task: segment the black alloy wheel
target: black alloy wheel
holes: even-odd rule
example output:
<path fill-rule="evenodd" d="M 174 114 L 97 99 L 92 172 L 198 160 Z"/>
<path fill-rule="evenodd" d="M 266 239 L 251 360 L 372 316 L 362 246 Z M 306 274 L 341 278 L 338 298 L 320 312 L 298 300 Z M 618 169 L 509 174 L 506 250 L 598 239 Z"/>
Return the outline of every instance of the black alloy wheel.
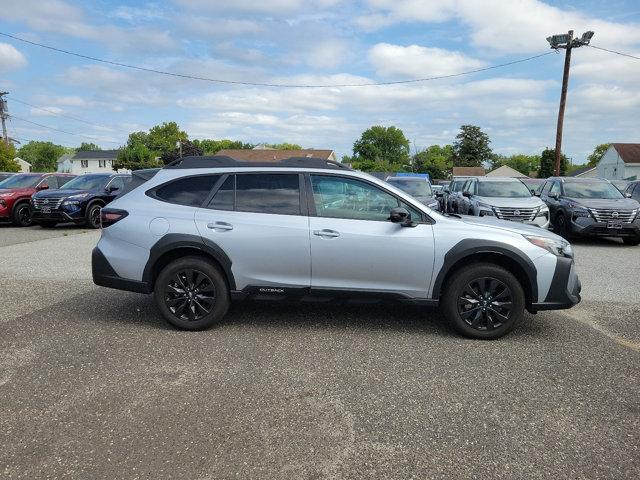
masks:
<path fill-rule="evenodd" d="M 20 227 L 26 227 L 31 225 L 32 221 L 30 213 L 29 204 L 25 202 L 22 202 L 15 207 L 13 214 L 13 218 L 14 224 Z"/>
<path fill-rule="evenodd" d="M 89 206 L 87 213 L 87 226 L 96 229 L 100 227 L 101 223 L 101 206 L 97 204 L 94 204 Z"/>
<path fill-rule="evenodd" d="M 556 218 L 557 233 L 561 236 L 566 239 L 570 239 L 570 234 L 569 227 L 567 223 L 567 220 L 564 214 L 559 213 Z"/>
<path fill-rule="evenodd" d="M 165 287 L 164 294 L 164 301 L 169 311 L 180 320 L 192 322 L 200 320 L 209 314 L 214 306 L 216 298 L 216 290 L 212 280 L 203 272 L 193 269 L 185 269 L 176 273 Z"/>
<path fill-rule="evenodd" d="M 476 330 L 485 331 L 493 330 L 500 327 L 509 320 L 513 304 L 511 289 L 497 278 L 483 277 L 468 282 L 458 299 L 458 313 L 465 323 Z"/>

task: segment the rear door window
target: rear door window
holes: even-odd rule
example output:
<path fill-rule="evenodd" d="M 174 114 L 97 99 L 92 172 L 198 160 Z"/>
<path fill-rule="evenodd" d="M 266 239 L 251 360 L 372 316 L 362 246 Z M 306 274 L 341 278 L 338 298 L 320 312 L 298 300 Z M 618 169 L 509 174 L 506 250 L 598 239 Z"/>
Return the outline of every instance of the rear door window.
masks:
<path fill-rule="evenodd" d="M 300 184 L 299 174 L 273 174 L 261 173 L 259 174 L 236 174 L 235 211 L 276 214 L 301 215 Z"/>
<path fill-rule="evenodd" d="M 153 191 L 152 196 L 160 200 L 171 203 L 194 207 L 200 207 L 219 178 L 219 175 L 201 175 L 191 177 L 181 178 L 161 186 Z"/>
<path fill-rule="evenodd" d="M 234 210 L 235 200 L 235 175 L 231 174 L 227 178 L 219 188 L 207 206 L 209 208 L 219 210 L 225 210 L 230 211 Z"/>

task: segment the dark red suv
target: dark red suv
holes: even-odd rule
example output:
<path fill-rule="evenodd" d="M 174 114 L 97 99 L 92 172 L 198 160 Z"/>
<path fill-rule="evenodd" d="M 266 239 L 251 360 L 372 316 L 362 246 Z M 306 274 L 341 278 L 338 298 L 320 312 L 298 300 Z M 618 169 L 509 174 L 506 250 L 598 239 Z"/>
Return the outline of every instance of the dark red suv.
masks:
<path fill-rule="evenodd" d="M 52 173 L 27 173 L 13 175 L 0 183 L 0 221 L 10 221 L 17 226 L 29 226 L 31 223 L 29 204 L 30 199 L 33 194 L 38 191 L 48 189 L 56 189 L 76 176 L 76 175 Z"/>

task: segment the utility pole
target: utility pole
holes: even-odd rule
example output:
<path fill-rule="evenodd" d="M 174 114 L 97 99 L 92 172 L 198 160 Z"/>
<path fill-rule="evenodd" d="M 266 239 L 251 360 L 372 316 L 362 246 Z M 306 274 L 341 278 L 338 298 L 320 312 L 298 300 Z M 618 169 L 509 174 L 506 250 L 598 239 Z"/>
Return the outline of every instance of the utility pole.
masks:
<path fill-rule="evenodd" d="M 5 122 L 6 118 L 8 118 L 6 102 L 3 97 L 9 93 L 7 92 L 0 92 L 0 119 L 2 126 L 2 137 L 5 144 L 9 146 L 9 140 L 8 136 Z"/>
<path fill-rule="evenodd" d="M 565 49 L 565 56 L 563 76 L 560 101 L 557 124 L 555 151 L 555 175 L 560 176 L 561 154 L 564 114 L 565 110 L 572 49 L 589 44 L 590 40 L 594 35 L 593 31 L 584 32 L 581 38 L 573 38 L 574 30 L 569 30 L 567 34 L 554 35 L 546 38 L 553 50 Z"/>

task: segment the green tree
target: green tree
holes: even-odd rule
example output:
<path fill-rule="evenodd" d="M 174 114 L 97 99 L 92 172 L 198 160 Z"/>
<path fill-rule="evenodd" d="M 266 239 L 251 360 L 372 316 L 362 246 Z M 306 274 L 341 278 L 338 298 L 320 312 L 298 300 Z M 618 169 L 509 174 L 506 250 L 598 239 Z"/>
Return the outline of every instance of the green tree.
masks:
<path fill-rule="evenodd" d="M 289 143 L 283 142 L 285 143 L 273 144 L 265 144 L 265 147 L 271 148 L 279 150 L 301 150 L 302 148 L 300 145 L 296 144 Z"/>
<path fill-rule="evenodd" d="M 165 122 L 151 128 L 144 143 L 148 149 L 157 152 L 158 156 L 163 154 L 172 152 L 175 148 L 178 141 L 184 141 L 188 139 L 188 135 L 183 131 L 181 130 L 176 122 Z"/>
<path fill-rule="evenodd" d="M 181 148 L 177 147 L 171 152 L 163 154 L 161 158 L 162 163 L 166 165 L 180 158 L 181 153 L 182 157 L 191 156 L 202 156 L 203 154 L 202 150 L 191 142 L 187 140 L 182 142 L 181 143 Z"/>
<path fill-rule="evenodd" d="M 547 178 L 555 175 L 555 149 L 546 148 L 541 154 L 540 163 L 540 167 L 538 171 L 538 178 Z M 561 154 L 560 171 L 560 175 L 563 176 L 566 174 L 568 167 L 568 162 L 567 157 L 563 154 Z"/>
<path fill-rule="evenodd" d="M 611 143 L 606 143 L 602 144 L 596 146 L 592 154 L 587 157 L 588 162 L 587 163 L 588 166 L 596 166 L 599 161 L 608 149 Z"/>
<path fill-rule="evenodd" d="M 58 158 L 67 152 L 67 148 L 60 145 L 53 144 L 52 142 L 31 141 L 21 147 L 18 151 L 18 156 L 28 162 L 32 165 L 32 171 L 37 172 L 47 172 L 56 171 Z"/>
<path fill-rule="evenodd" d="M 254 144 L 245 143 L 227 139 L 216 140 L 210 139 L 205 139 L 203 140 L 193 140 L 193 145 L 201 149 L 204 155 L 214 155 L 221 150 L 232 149 L 250 149 L 254 148 Z"/>
<path fill-rule="evenodd" d="M 16 172 L 20 171 L 20 167 L 18 163 L 14 160 L 16 156 L 16 151 L 14 145 L 11 143 L 6 144 L 0 140 L 0 171 L 7 172 Z"/>
<path fill-rule="evenodd" d="M 97 145 L 93 143 L 82 142 L 80 146 L 78 147 L 77 151 L 100 151 L 103 149 Z"/>
<path fill-rule="evenodd" d="M 119 151 L 116 159 L 113 164 L 113 170 L 121 169 L 138 170 L 136 169 L 152 168 L 160 166 L 159 163 L 156 159 L 156 154 L 143 144 L 138 143 L 131 146 L 129 145 L 122 147 Z"/>
<path fill-rule="evenodd" d="M 491 171 L 504 165 L 508 166 L 516 170 L 525 175 L 528 175 L 532 172 L 537 172 L 540 167 L 540 156 L 536 155 L 515 154 L 510 156 L 506 156 L 498 154 L 492 154 L 491 162 Z"/>
<path fill-rule="evenodd" d="M 453 155 L 453 145 L 447 145 L 443 146 L 437 145 L 432 145 L 414 155 L 414 167 L 421 173 L 429 173 L 432 179 L 442 179 L 446 178 L 451 174 L 453 165 L 452 159 Z"/>
<path fill-rule="evenodd" d="M 399 129 L 395 127 L 373 126 L 363 132 L 360 139 L 356 140 L 353 149 L 354 156 L 353 161 L 354 168 L 360 169 L 366 171 L 374 170 L 377 171 L 398 171 L 406 168 L 409 162 L 409 151 L 410 145 L 403 132 Z"/>
<path fill-rule="evenodd" d="M 478 167 L 482 166 L 483 162 L 488 161 L 492 155 L 492 151 L 489 145 L 491 142 L 488 136 L 478 126 L 470 125 L 462 125 L 453 145 L 453 165 L 457 167 Z"/>

